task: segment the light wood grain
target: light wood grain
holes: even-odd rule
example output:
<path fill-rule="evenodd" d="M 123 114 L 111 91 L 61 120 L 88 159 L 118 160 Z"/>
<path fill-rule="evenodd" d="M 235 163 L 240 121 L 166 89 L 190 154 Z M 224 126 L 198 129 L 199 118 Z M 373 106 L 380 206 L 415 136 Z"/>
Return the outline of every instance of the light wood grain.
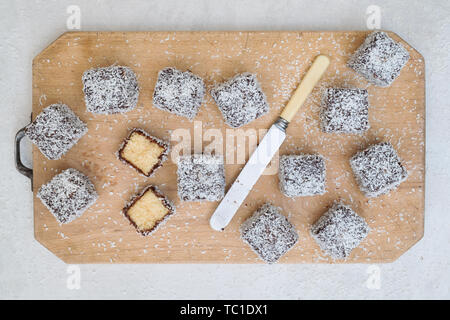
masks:
<path fill-rule="evenodd" d="M 34 195 L 34 226 L 36 239 L 66 263 L 261 263 L 256 255 L 240 240 L 238 226 L 259 206 L 267 201 L 280 206 L 300 233 L 299 243 L 281 259 L 280 263 L 332 263 L 322 253 L 308 233 L 310 226 L 335 199 L 342 198 L 367 220 L 372 230 L 361 246 L 353 251 L 347 262 L 379 263 L 393 261 L 423 237 L 424 210 L 425 140 L 425 64 L 422 56 L 392 32 L 393 38 L 402 42 L 409 51 L 411 58 L 396 81 L 388 89 L 372 86 L 345 66 L 347 59 L 363 41 L 368 32 L 77 32 L 64 34 L 38 55 L 33 62 L 33 118 L 47 105 L 58 102 L 66 103 L 88 124 L 89 132 L 59 161 L 46 160 L 37 149 L 33 148 L 34 193 L 57 173 L 69 167 L 78 169 L 90 177 L 99 193 L 98 201 L 78 219 L 62 227 Z M 208 145 L 209 129 L 216 129 L 225 137 L 236 131 L 225 125 L 218 109 L 208 95 L 193 123 L 153 107 L 151 98 L 158 71 L 167 66 L 188 69 L 204 78 L 208 88 L 240 72 L 255 72 L 271 106 L 270 113 L 248 125 L 242 129 L 267 129 L 278 116 L 317 54 L 326 54 L 332 61 L 326 73 L 289 126 L 287 139 L 280 149 L 280 154 L 306 152 L 323 154 L 327 160 L 327 193 L 321 196 L 290 199 L 280 194 L 277 174 L 262 176 L 226 230 L 220 233 L 210 229 L 208 220 L 218 203 L 180 203 L 176 191 L 176 164 L 169 159 L 151 178 L 145 178 L 116 159 L 114 152 L 132 127 L 142 128 L 156 136 L 168 140 L 182 129 L 198 134 L 201 130 L 204 135 L 203 148 Z M 81 77 L 85 69 L 115 64 L 130 66 L 137 73 L 141 90 L 138 108 L 124 115 L 94 115 L 86 111 L 82 89 Z M 356 186 L 348 161 L 354 153 L 377 141 L 390 141 L 397 150 L 410 174 L 408 179 L 394 192 L 374 199 L 366 199 Z M 325 134 L 320 131 L 318 123 L 321 90 L 326 87 L 344 85 L 367 88 L 370 96 L 370 130 L 363 136 Z M 157 185 L 177 205 L 177 213 L 151 237 L 141 237 L 122 215 L 121 210 L 127 200 L 139 189 L 150 183 Z M 229 187 L 243 167 L 243 163 L 226 165 L 226 182 Z M 235 147 L 226 149 L 226 159 L 230 160 L 234 149 L 248 148 L 247 143 L 229 143 Z M 190 146 L 197 151 L 202 150 L 198 139 Z M 172 139 L 172 147 L 178 143 Z"/>

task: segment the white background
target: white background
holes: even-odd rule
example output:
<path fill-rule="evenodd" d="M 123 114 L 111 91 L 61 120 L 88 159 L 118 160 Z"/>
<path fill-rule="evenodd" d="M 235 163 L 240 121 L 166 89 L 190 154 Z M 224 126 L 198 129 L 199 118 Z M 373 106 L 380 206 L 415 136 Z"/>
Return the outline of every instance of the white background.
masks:
<path fill-rule="evenodd" d="M 143 1 L 23 1 L 1 0 L 0 5 L 0 57 L 1 65 L 0 86 L 1 93 L 0 114 L 1 139 L 0 180 L 0 298 L 95 298 L 196 299 L 235 298 L 270 299 L 345 298 L 367 299 L 372 298 L 450 298 L 450 194 L 449 189 L 450 169 L 450 85 L 449 58 L 450 46 L 450 0 L 434 1 L 341 1 L 319 0 L 309 1 L 263 0 Z M 81 30 L 360 30 L 366 29 L 366 7 L 377 4 L 381 9 L 381 28 L 396 32 L 424 55 L 426 63 L 427 96 L 426 217 L 424 238 L 394 263 L 380 266 L 380 290 L 369 289 L 365 283 L 369 277 L 367 265 L 81 265 L 81 286 L 79 290 L 71 290 L 67 288 L 68 266 L 33 239 L 32 198 L 28 179 L 15 172 L 13 160 L 13 138 L 16 131 L 28 123 L 31 109 L 31 59 L 66 30 L 67 10 L 68 5 L 78 5 L 81 10 Z M 24 159 L 30 161 L 30 147 Z"/>

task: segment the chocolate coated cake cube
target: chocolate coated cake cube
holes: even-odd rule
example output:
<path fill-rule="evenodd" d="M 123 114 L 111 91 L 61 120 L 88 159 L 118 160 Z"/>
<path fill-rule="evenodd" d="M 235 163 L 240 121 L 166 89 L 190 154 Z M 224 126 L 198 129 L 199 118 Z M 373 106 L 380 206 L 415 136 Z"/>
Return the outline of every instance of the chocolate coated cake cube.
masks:
<path fill-rule="evenodd" d="M 244 73 L 237 75 L 228 81 L 217 86 L 211 90 L 211 94 L 214 99 L 224 118 L 226 123 L 233 128 L 237 128 L 247 124 L 269 112 L 269 106 L 266 100 L 266 96 L 263 92 L 255 75 L 250 73 Z"/>
<path fill-rule="evenodd" d="M 162 164 L 167 158 L 169 151 L 169 144 L 149 134 L 142 129 L 134 128 L 129 134 L 122 144 L 117 154 L 118 158 L 123 162 L 129 165 L 145 176 L 150 177 Z"/>
<path fill-rule="evenodd" d="M 225 178 L 223 158 L 222 156 L 215 156 L 203 154 L 193 154 L 195 155 L 180 156 L 178 163 L 177 176 L 178 174 L 178 194 L 180 199 L 184 201 L 216 201 L 223 198 L 225 190 Z"/>
<path fill-rule="evenodd" d="M 85 135 L 88 130 L 87 126 L 66 104 L 53 104 L 43 109 L 31 124 L 26 127 L 25 132 L 27 136 L 38 148 L 44 156 L 51 160 L 55 160 L 59 159 L 65 154 L 77 143 L 79 139 Z"/>
<path fill-rule="evenodd" d="M 363 89 L 333 88 L 328 88 L 325 92 L 322 101 L 322 106 L 320 114 L 321 128 L 323 132 L 332 133 L 361 134 L 369 129 L 369 109 L 368 94 L 367 90 Z"/>
<path fill-rule="evenodd" d="M 399 75 L 401 70 L 405 65 L 409 59 L 410 56 L 407 50 L 399 43 L 398 43 L 388 36 L 385 32 L 377 31 L 368 35 L 364 42 L 356 51 L 349 60 L 347 65 L 371 83 L 378 86 L 385 87 L 389 86 Z"/>
<path fill-rule="evenodd" d="M 149 185 L 131 199 L 122 211 L 125 216 L 141 235 L 146 236 L 154 232 L 160 226 L 167 221 L 168 218 L 175 213 L 175 207 L 162 193 L 157 186 Z"/>
<path fill-rule="evenodd" d="M 196 116 L 203 100 L 206 91 L 204 82 L 201 78 L 189 71 L 183 72 L 174 68 L 165 68 L 159 72 L 153 95 L 153 102 L 154 106 L 162 110 L 167 111 L 176 115 L 183 116 L 191 120 Z"/>
<path fill-rule="evenodd" d="M 363 151 L 359 152 L 352 157 L 350 161 L 350 164 L 358 184 L 362 192 L 368 197 L 376 197 L 395 189 L 406 179 L 408 175 L 407 171 L 402 164 L 395 150 L 391 144 L 387 142 L 377 144 L 373 145 Z"/>
<path fill-rule="evenodd" d="M 139 87 L 136 75 L 131 68 L 123 66 L 114 66 L 96 68 L 85 71 L 82 77 L 83 89 L 87 111 L 98 114 L 110 114 L 125 113 L 134 109 L 137 105 L 139 94 Z"/>
<path fill-rule="evenodd" d="M 275 263 L 298 242 L 298 234 L 294 227 L 285 216 L 280 213 L 280 209 L 267 203 L 262 206 L 248 219 L 240 226 L 241 237 L 258 255 L 259 257 L 267 263 Z"/>
<path fill-rule="evenodd" d="M 340 202 L 336 202 L 331 208 L 314 223 L 311 229 L 311 234 L 322 250 L 334 259 L 344 259 L 348 257 L 353 249 L 357 247 L 366 237 L 370 229 L 364 219 L 353 211 L 350 207 Z"/>
<path fill-rule="evenodd" d="M 48 183 L 41 186 L 37 194 L 37 196 L 61 224 L 68 223 L 80 216 L 97 200 L 98 196 L 93 184 L 87 176 L 75 169 L 70 168 L 53 177 Z"/>
<path fill-rule="evenodd" d="M 316 155 L 302 154 L 300 155 L 282 155 L 280 159 L 279 168 L 279 186 L 283 194 L 289 197 L 306 196 L 320 195 L 326 192 L 325 188 L 326 174 L 325 161 L 321 155 Z"/>

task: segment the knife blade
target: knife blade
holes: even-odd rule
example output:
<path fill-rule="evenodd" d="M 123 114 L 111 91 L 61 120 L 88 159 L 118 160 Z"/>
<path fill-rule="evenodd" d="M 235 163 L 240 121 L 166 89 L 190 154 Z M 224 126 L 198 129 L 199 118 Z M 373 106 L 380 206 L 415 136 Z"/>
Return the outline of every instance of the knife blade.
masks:
<path fill-rule="evenodd" d="M 257 148 L 253 153 L 233 184 L 215 211 L 210 220 L 210 226 L 216 230 L 221 230 L 228 224 L 259 178 L 285 139 L 286 135 L 283 129 L 280 129 L 277 124 L 273 124 L 261 141 Z"/>
<path fill-rule="evenodd" d="M 319 55 L 314 61 L 290 100 L 277 120 L 270 128 L 256 149 L 253 153 L 233 184 L 228 191 L 218 206 L 210 219 L 210 226 L 215 230 L 223 230 L 229 223 L 271 160 L 282 144 L 286 137 L 286 129 L 288 125 L 329 65 L 329 58 L 323 55 Z"/>

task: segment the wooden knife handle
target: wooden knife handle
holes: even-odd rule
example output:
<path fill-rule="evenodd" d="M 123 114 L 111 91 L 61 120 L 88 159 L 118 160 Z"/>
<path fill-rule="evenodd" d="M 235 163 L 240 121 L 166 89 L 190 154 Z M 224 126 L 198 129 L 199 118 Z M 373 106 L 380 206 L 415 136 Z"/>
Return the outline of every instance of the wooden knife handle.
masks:
<path fill-rule="evenodd" d="M 291 123 L 291 121 L 297 112 L 313 89 L 322 76 L 326 70 L 330 62 L 329 58 L 324 55 L 317 56 L 312 65 L 304 77 L 288 103 L 283 110 L 280 116 L 282 118 Z"/>

